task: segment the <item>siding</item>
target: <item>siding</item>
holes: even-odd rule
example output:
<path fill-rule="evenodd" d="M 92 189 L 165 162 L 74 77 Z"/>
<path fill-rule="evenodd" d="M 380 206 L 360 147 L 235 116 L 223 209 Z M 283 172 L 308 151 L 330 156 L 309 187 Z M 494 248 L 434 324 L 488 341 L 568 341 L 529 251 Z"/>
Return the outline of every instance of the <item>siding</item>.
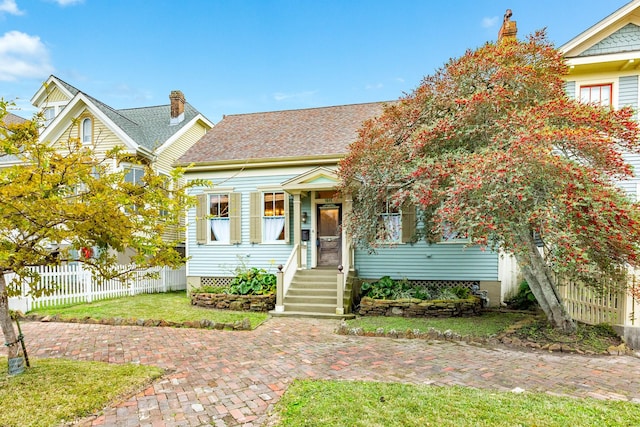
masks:
<path fill-rule="evenodd" d="M 54 87 L 51 91 L 51 92 L 47 94 L 45 100 L 45 105 L 47 104 L 46 103 L 59 102 L 68 102 L 70 99 L 59 90 L 58 87 Z"/>
<path fill-rule="evenodd" d="M 106 126 L 94 116 L 90 115 L 93 121 L 93 141 L 97 144 L 95 152 L 98 158 L 103 158 L 106 152 L 117 146 L 125 146 L 124 142 Z M 79 123 L 74 125 L 70 123 L 66 130 L 62 134 L 54 144 L 63 144 L 67 142 L 69 138 L 79 138 Z M 78 116 L 79 116 L 87 110 L 83 110 Z"/>
<path fill-rule="evenodd" d="M 217 176 L 214 182 L 223 182 L 220 186 L 226 188 L 232 187 L 234 192 L 242 193 L 242 243 L 238 245 L 219 245 L 213 244 L 197 245 L 195 231 L 195 207 L 188 211 L 187 253 L 191 258 L 188 263 L 188 276 L 235 276 L 234 269 L 243 261 L 247 266 L 262 268 L 275 273 L 277 265 L 285 264 L 292 251 L 293 244 L 249 244 L 249 202 L 250 192 L 259 191 L 258 186 L 272 185 L 277 186 L 286 180 L 295 177 L 297 173 L 288 175 L 256 175 L 240 177 L 235 177 L 231 174 L 227 176 Z M 293 214 L 289 217 L 291 230 Z M 292 198 L 290 198 L 290 209 L 293 213 L 292 205 Z M 203 188 L 196 191 L 201 192 Z"/>
<path fill-rule="evenodd" d="M 234 268 L 242 261 L 248 266 L 263 268 L 274 272 L 278 264 L 285 264 L 293 248 L 293 238 L 291 244 L 249 244 L 249 203 L 250 193 L 258 190 L 258 186 L 277 185 L 304 172 L 305 168 L 300 168 L 296 171 L 290 169 L 285 171 L 270 170 L 237 172 L 237 176 L 232 172 L 212 174 L 196 173 L 189 173 L 187 178 L 210 178 L 222 188 L 233 188 L 234 192 L 242 193 L 242 243 L 238 245 L 196 245 L 195 208 L 190 209 L 188 213 L 187 254 L 190 258 L 188 262 L 188 276 L 234 276 Z M 465 248 L 464 244 L 446 244 L 428 245 L 422 242 L 414 245 L 399 245 L 394 248 L 381 248 L 375 256 L 361 250 L 356 251 L 356 267 L 362 278 L 377 278 L 387 275 L 399 278 L 430 280 L 498 280 L 498 255 L 489 251 L 483 252 L 477 247 Z M 306 211 L 311 219 L 310 200 L 307 196 L 301 200 L 302 212 Z M 293 230 L 293 203 L 290 197 L 290 229 Z M 310 266 L 313 240 L 308 245 L 307 262 Z M 303 229 L 311 229 L 311 223 L 302 224 Z M 194 193 L 200 193 L 204 189 L 195 189 Z"/>
<path fill-rule="evenodd" d="M 165 172 L 171 171 L 173 163 L 180 157 L 206 133 L 206 129 L 201 122 L 198 122 L 188 130 L 179 138 L 170 145 L 161 151 L 154 165 L 154 169 Z"/>
<path fill-rule="evenodd" d="M 369 254 L 363 250 L 356 250 L 356 268 L 360 277 L 370 279 L 377 279 L 383 276 L 388 275 L 395 279 L 406 278 L 412 280 L 483 280 L 494 281 L 498 280 L 498 255 L 491 251 L 483 251 L 478 247 L 467 247 L 463 244 L 457 244 L 447 243 L 430 245 L 422 241 L 413 245 L 407 244 L 389 248 L 382 248 L 377 250 L 377 254 Z"/>
<path fill-rule="evenodd" d="M 634 75 L 630 76 L 624 76 L 619 78 L 619 106 L 630 106 L 636 111 L 635 118 L 638 118 L 637 112 L 638 106 L 638 94 L 639 92 L 638 75 Z M 640 155 L 636 153 L 625 153 L 624 155 L 625 161 L 633 166 L 635 175 L 633 179 L 623 181 L 619 183 L 620 187 L 635 201 L 637 198 L 637 186 L 640 181 L 638 177 L 640 170 Z"/>
<path fill-rule="evenodd" d="M 565 83 L 565 90 L 567 97 L 571 99 L 575 99 L 576 97 L 576 82 L 574 81 L 568 81 L 566 82 Z"/>
<path fill-rule="evenodd" d="M 602 40 L 580 54 L 579 57 L 625 52 L 636 50 L 640 50 L 640 27 L 634 24 L 630 23 L 603 40 Z"/>
<path fill-rule="evenodd" d="M 154 163 L 153 167 L 156 172 L 170 173 L 173 163 L 181 156 L 206 133 L 206 129 L 200 121 L 188 130 L 179 138 L 161 152 Z M 171 239 L 169 240 L 183 241 L 185 237 L 184 233 L 176 228 L 172 228 L 162 237 L 166 240 Z M 183 228 L 185 221 L 182 217 L 180 223 Z M 185 180 L 181 180 L 178 184 L 182 185 Z"/>

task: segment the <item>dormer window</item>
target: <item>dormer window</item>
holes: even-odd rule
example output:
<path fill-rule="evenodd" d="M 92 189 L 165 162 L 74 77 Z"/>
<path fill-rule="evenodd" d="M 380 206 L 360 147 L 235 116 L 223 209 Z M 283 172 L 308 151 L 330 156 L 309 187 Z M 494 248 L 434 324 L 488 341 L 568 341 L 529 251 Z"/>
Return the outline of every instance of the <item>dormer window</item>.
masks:
<path fill-rule="evenodd" d="M 92 129 L 93 131 L 92 121 L 90 118 L 86 118 L 82 120 L 81 125 L 81 140 L 83 144 L 91 144 L 92 142 Z"/>
<path fill-rule="evenodd" d="M 55 112 L 55 107 L 45 107 L 42 113 L 44 120 L 44 125 L 45 127 L 49 125 L 54 119 L 56 115 Z"/>

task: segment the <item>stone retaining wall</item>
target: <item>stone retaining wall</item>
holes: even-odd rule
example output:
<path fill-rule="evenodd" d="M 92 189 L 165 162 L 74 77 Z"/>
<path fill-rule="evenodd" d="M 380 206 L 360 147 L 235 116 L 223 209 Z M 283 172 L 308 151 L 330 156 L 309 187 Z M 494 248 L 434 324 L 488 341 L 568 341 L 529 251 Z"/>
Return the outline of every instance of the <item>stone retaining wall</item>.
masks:
<path fill-rule="evenodd" d="M 359 314 L 363 316 L 385 316 L 408 317 L 451 317 L 475 315 L 480 314 L 482 307 L 482 301 L 476 297 L 458 300 L 442 300 L 428 301 L 416 299 L 386 300 L 378 300 L 367 297 L 363 297 L 360 303 L 360 307 Z"/>
<path fill-rule="evenodd" d="M 208 308 L 239 311 L 267 312 L 275 308 L 276 295 L 237 295 L 223 294 L 201 293 L 195 293 L 191 295 L 191 304 L 202 307 Z"/>

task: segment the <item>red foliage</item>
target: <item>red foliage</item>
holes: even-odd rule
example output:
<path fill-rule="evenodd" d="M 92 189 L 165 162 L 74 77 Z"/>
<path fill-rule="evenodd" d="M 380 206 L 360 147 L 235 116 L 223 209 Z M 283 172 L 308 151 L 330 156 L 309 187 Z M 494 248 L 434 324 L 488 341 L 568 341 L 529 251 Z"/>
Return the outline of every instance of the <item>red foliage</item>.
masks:
<path fill-rule="evenodd" d="M 622 157 L 623 152 L 640 153 L 638 126 L 629 108 L 613 111 L 609 108 L 582 104 L 565 96 L 563 76 L 567 70 L 560 54 L 547 40 L 542 31 L 524 41 L 506 40 L 498 44 L 489 43 L 448 63 L 433 75 L 426 77 L 414 91 L 387 107 L 383 115 L 364 124 L 348 155 L 341 163 L 342 191 L 354 195 L 354 209 L 359 214 L 347 223 L 357 243 L 372 244 L 371 224 L 375 223 L 376 203 L 391 197 L 399 203 L 409 198 L 423 209 L 427 236 L 442 233 L 442 224 L 451 224 L 457 229 L 467 231 L 471 242 L 518 253 L 525 250 L 522 235 L 536 233 L 545 242 L 550 264 L 556 269 L 582 274 L 605 273 L 626 264 L 637 265 L 639 257 L 640 219 L 637 207 L 614 183 L 632 176 L 632 170 Z"/>

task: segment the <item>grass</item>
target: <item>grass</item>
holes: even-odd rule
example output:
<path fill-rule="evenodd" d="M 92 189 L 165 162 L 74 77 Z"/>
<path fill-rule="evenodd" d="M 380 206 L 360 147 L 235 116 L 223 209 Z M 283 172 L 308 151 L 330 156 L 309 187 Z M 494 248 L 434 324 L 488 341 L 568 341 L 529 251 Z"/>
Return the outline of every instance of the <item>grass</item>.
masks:
<path fill-rule="evenodd" d="M 538 426 L 623 426 L 640 425 L 640 405 L 627 402 L 564 398 L 529 392 L 520 394 L 473 389 L 456 386 L 442 387 L 388 383 L 298 380 L 291 385 L 276 406 L 276 412 L 280 419 L 278 425 L 282 427 L 305 426 L 368 426 L 401 427 L 421 426 Z"/>
<path fill-rule="evenodd" d="M 73 305 L 42 308 L 31 311 L 30 314 L 45 315 L 57 315 L 64 319 L 76 319 L 91 318 L 95 319 L 116 318 L 128 318 L 161 320 L 180 323 L 207 320 L 218 323 L 231 323 L 248 318 L 253 328 L 257 327 L 267 319 L 268 315 L 264 313 L 248 312 L 240 312 L 210 309 L 192 306 L 185 292 L 169 292 L 171 293 L 146 294 Z"/>
<path fill-rule="evenodd" d="M 12 376 L 6 375 L 6 371 L 0 373 L 0 426 L 49 426 L 56 425 L 99 412 L 108 404 L 135 393 L 163 373 L 160 368 L 135 365 L 114 365 L 98 362 L 81 362 L 58 359 L 35 359 L 31 368 L 27 368 L 23 374 Z M 0 356 L 0 365 L 7 366 L 7 359 Z"/>
<path fill-rule="evenodd" d="M 397 331 L 416 330 L 426 332 L 433 328 L 440 331 L 450 330 L 462 336 L 489 337 L 500 333 L 513 324 L 521 320 L 532 317 L 532 315 L 521 313 L 486 312 L 479 316 L 469 317 L 439 318 L 412 318 L 375 316 L 361 317 L 347 321 L 349 328 L 362 328 L 364 332 L 374 332 L 381 327 L 387 332 L 393 329 Z"/>

